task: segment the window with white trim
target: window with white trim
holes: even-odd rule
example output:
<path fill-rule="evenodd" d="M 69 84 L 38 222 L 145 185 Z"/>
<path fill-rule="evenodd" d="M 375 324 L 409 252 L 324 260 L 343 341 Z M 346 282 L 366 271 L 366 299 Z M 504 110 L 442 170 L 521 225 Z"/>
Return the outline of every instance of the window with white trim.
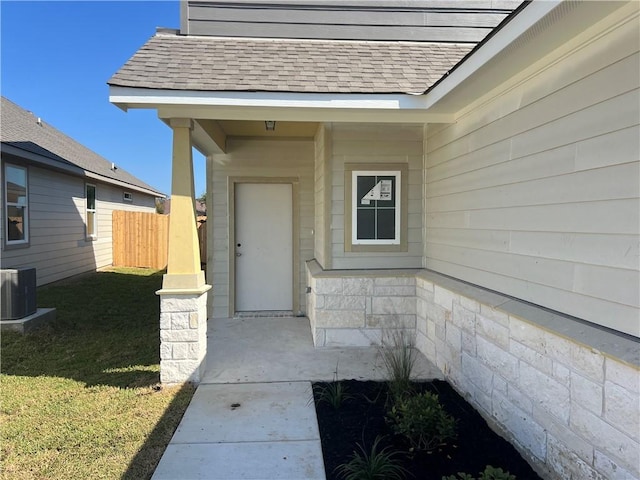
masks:
<path fill-rule="evenodd" d="M 352 245 L 400 245 L 401 227 L 401 171 L 352 171 L 352 202 L 351 206 L 352 216 L 351 241 Z"/>
<path fill-rule="evenodd" d="M 5 227 L 5 239 L 6 245 L 27 244 L 29 239 L 28 222 L 28 175 L 27 168 L 9 164 L 5 164 L 4 179 L 5 207 L 5 216 L 6 220 Z"/>
<path fill-rule="evenodd" d="M 123 192 L 123 201 L 128 202 L 133 202 L 132 193 L 130 192 Z"/>
<path fill-rule="evenodd" d="M 91 184 L 86 184 L 86 237 L 93 239 L 97 238 L 97 222 L 96 199 L 96 186 Z"/>

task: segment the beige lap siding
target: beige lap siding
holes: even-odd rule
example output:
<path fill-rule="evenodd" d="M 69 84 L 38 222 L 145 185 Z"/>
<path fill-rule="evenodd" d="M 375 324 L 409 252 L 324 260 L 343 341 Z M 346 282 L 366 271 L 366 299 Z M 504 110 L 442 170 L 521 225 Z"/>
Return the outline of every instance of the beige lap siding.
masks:
<path fill-rule="evenodd" d="M 603 33 L 599 27 L 583 35 L 594 42 L 582 40 L 582 48 L 563 47 L 507 85 L 503 85 L 468 109 L 453 125 L 429 125 L 426 144 L 426 267 L 532 302 L 639 336 L 640 276 L 638 271 L 640 170 L 638 102 L 640 89 L 638 40 L 640 22 L 634 16 Z"/>

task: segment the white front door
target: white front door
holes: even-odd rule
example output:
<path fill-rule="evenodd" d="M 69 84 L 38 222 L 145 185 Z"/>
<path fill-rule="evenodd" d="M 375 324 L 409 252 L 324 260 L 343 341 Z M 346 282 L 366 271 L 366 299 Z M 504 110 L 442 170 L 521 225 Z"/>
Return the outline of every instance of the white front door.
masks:
<path fill-rule="evenodd" d="M 291 311 L 293 307 L 293 246 L 292 231 L 293 227 L 292 184 L 269 184 L 237 183 L 235 187 L 235 261 L 235 310 L 239 312 L 276 310 L 281 311 Z"/>

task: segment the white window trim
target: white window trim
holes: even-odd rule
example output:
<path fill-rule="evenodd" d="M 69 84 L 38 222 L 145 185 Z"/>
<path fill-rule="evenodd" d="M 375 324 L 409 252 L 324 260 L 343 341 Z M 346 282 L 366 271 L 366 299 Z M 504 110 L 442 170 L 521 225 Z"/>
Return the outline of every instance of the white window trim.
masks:
<path fill-rule="evenodd" d="M 3 227 L 4 229 L 4 233 L 5 245 L 9 246 L 16 245 L 24 245 L 29 243 L 29 181 L 28 177 L 29 173 L 27 167 L 20 166 L 15 164 L 5 163 L 4 166 L 3 178 L 4 198 L 4 211 L 5 219 Z M 11 206 L 22 206 L 17 203 L 12 202 L 8 202 L 7 171 L 8 167 L 24 170 L 25 174 L 25 189 L 26 203 L 24 206 L 23 230 L 24 238 L 20 240 L 9 240 L 8 237 L 9 233 L 7 224 L 9 216 L 8 207 Z"/>
<path fill-rule="evenodd" d="M 127 191 L 123 192 L 123 201 L 128 202 L 133 202 L 133 196 L 132 192 L 128 192 Z"/>
<path fill-rule="evenodd" d="M 97 188 L 95 184 L 85 183 L 85 228 L 86 238 L 93 240 L 98 239 L 97 224 Z M 87 188 L 92 186 L 94 189 L 94 207 L 96 208 L 90 209 L 88 207 L 88 201 Z M 88 222 L 90 212 L 94 212 L 93 219 L 93 231 L 94 233 L 90 235 L 88 232 L 89 220 Z"/>
<path fill-rule="evenodd" d="M 401 170 L 353 170 L 351 179 L 352 189 L 351 210 L 352 214 L 351 245 L 400 245 L 401 241 L 401 210 L 402 206 L 401 185 Z M 358 204 L 357 179 L 358 176 L 394 176 L 396 180 L 395 199 L 395 239 L 371 239 L 369 240 L 357 238 L 357 208 Z"/>

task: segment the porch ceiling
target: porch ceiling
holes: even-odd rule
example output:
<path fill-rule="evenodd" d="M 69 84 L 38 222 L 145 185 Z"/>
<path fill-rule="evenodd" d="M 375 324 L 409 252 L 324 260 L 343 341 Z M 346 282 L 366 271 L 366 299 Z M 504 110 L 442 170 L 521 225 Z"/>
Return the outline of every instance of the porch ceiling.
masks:
<path fill-rule="evenodd" d="M 300 122 L 278 121 L 275 126 L 275 130 L 271 131 L 266 130 L 264 121 L 239 121 L 221 120 L 218 123 L 227 136 L 244 137 L 269 137 L 310 138 L 314 137 L 318 127 L 318 122 Z"/>

